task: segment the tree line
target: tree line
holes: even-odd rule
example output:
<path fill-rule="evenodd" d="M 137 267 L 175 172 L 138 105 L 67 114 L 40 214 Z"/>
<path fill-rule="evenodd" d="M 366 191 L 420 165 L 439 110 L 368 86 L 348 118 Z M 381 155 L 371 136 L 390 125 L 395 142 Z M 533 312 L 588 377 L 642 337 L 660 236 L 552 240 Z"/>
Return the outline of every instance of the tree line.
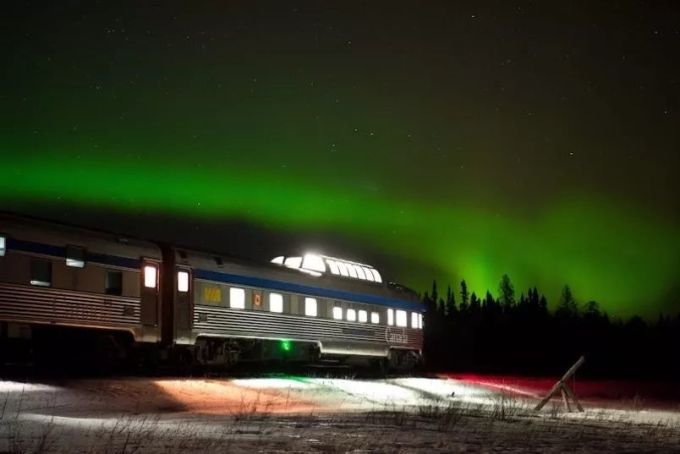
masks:
<path fill-rule="evenodd" d="M 680 380 L 680 314 L 674 317 L 660 315 L 654 323 L 647 322 L 638 316 L 625 320 L 611 318 L 594 300 L 579 305 L 568 285 L 563 288 L 559 302 L 554 311 L 549 310 L 547 298 L 534 287 L 517 296 L 509 275 L 504 275 L 499 284 L 497 298 L 488 291 L 481 296 L 469 290 L 465 280 L 461 281 L 457 289 L 448 288 L 440 294 L 436 281 L 423 297 L 426 313 L 424 317 L 424 351 L 427 368 L 433 371 L 459 371 L 493 373 L 540 374 L 558 374 L 566 369 L 581 355 L 585 355 L 587 362 L 581 371 L 586 375 L 611 378 L 646 378 Z"/>

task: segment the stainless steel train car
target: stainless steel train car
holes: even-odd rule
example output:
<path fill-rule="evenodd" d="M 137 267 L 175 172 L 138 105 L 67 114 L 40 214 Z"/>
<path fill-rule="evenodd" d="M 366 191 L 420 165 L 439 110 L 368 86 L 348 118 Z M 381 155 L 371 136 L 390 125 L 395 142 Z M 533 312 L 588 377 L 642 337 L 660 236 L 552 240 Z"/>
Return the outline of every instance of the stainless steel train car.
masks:
<path fill-rule="evenodd" d="M 379 272 L 367 265 L 315 254 L 275 258 L 270 262 L 256 263 L 170 245 L 139 240 L 2 213 L 0 217 L 0 341 L 5 351 L 19 339 L 29 340 L 47 328 L 58 336 L 59 328 L 85 330 L 92 335 L 107 339 L 102 345 L 115 346 L 117 354 L 153 354 L 157 358 L 191 364 L 223 366 L 249 360 L 335 361 L 370 360 L 398 369 L 410 369 L 422 361 L 422 306 L 413 292 L 394 284 L 385 283 Z"/>

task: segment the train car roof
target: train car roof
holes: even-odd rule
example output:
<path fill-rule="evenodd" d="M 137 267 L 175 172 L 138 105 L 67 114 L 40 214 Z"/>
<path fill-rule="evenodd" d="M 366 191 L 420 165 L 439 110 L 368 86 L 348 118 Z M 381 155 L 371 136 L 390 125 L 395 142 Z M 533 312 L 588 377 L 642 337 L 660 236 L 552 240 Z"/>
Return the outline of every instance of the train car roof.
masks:
<path fill-rule="evenodd" d="M 156 260 L 162 260 L 161 250 L 155 242 L 126 236 L 114 233 L 47 220 L 35 217 L 4 212 L 0 212 L 0 235 L 4 235 L 9 237 L 31 242 L 37 245 L 44 244 L 51 245 L 55 243 L 65 246 L 76 246 L 108 255 L 135 258 L 145 257 Z"/>
<path fill-rule="evenodd" d="M 411 290 L 397 284 L 353 279 L 346 279 L 329 273 L 319 274 L 301 273 L 299 269 L 286 267 L 271 263 L 244 259 L 238 259 L 214 253 L 182 247 L 172 246 L 175 251 L 177 263 L 189 266 L 198 271 L 197 278 L 206 277 L 210 279 L 218 279 L 222 276 L 228 276 L 232 282 L 249 282 L 278 286 L 277 288 L 329 290 L 337 291 L 341 293 L 368 295 L 380 299 L 402 301 L 411 304 L 421 304 L 418 295 Z"/>
<path fill-rule="evenodd" d="M 137 238 L 118 233 L 86 227 L 77 226 L 30 216 L 0 211 L 0 235 L 17 236 L 30 241 L 49 243 L 57 240 L 64 245 L 77 246 L 107 254 L 138 258 L 144 257 L 162 261 L 162 247 L 174 251 L 176 263 L 187 265 L 210 272 L 221 273 L 229 272 L 244 275 L 260 274 L 268 279 L 279 281 L 292 282 L 298 285 L 338 289 L 344 291 L 375 295 L 406 301 L 419 303 L 418 295 L 413 291 L 401 285 L 386 281 L 380 275 L 380 281 L 364 279 L 348 279 L 338 273 L 324 273 L 320 275 L 300 272 L 300 269 L 288 267 L 266 261 L 260 261 L 214 251 L 207 251 L 175 244 L 162 243 L 151 240 Z M 341 262 L 354 264 L 374 270 L 370 265 L 324 256 L 320 256 L 333 260 L 337 264 Z"/>

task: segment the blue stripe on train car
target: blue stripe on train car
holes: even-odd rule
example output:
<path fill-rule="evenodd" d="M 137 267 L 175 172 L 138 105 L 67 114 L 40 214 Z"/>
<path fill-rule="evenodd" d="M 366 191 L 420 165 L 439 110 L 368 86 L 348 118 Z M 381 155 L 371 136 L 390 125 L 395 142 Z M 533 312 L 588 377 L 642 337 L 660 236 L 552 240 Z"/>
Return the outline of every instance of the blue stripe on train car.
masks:
<path fill-rule="evenodd" d="M 7 241 L 7 249 L 52 256 L 60 258 L 65 258 L 66 252 L 66 248 L 57 246 L 34 242 L 8 238 Z M 142 260 L 104 254 L 86 252 L 86 261 L 125 268 L 134 269 L 140 269 Z"/>
<path fill-rule="evenodd" d="M 357 302 L 383 305 L 420 312 L 424 312 L 424 307 L 420 304 L 373 295 L 355 293 L 346 291 L 329 289 L 263 278 L 224 273 L 199 269 L 194 269 L 194 277 L 199 279 L 271 289 L 330 298 L 346 300 Z"/>

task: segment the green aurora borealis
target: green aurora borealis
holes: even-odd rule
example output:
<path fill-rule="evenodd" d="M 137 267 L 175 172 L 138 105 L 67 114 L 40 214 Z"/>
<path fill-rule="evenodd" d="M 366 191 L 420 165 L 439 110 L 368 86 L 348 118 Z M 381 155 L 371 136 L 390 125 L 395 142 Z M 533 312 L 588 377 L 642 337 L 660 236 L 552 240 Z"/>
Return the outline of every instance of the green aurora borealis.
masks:
<path fill-rule="evenodd" d="M 597 300 L 618 303 L 617 311 L 628 313 L 641 309 L 634 302 L 650 295 L 663 295 L 673 281 L 679 252 L 677 230 L 646 218 L 643 222 L 619 207 L 612 208 L 611 201 L 593 201 L 592 196 L 566 198 L 528 220 L 502 218 L 481 208 L 461 204 L 454 206 L 368 195 L 360 191 L 324 184 L 323 179 L 289 175 L 283 179 L 278 173 L 226 166 L 211 169 L 187 168 L 180 162 L 158 164 L 101 158 L 91 160 L 61 155 L 17 158 L 9 161 L 10 171 L 0 184 L 3 193 L 30 200 L 45 200 L 53 197 L 88 206 L 109 206 L 117 209 L 169 211 L 191 216 L 232 217 L 271 223 L 282 229 L 309 228 L 332 228 L 343 234 L 350 232 L 360 241 L 395 251 L 406 260 L 429 261 L 451 276 L 464 276 L 473 289 L 496 289 L 499 275 L 510 269 L 517 285 L 533 283 L 556 293 L 564 281 Z M 430 276 L 403 268 L 404 276 L 424 286 Z"/>
<path fill-rule="evenodd" d="M 668 11 L 654 11 L 612 24 L 604 13 L 584 6 L 557 21 L 558 14 L 533 9 L 521 17 L 510 7 L 486 10 L 460 4 L 454 11 L 440 5 L 428 11 L 395 8 L 383 23 L 376 5 L 357 18 L 353 9 L 335 10 L 210 6 L 188 11 L 133 11 L 111 5 L 105 13 L 92 6 L 16 12 L 5 28 L 11 50 L 2 80 L 2 114 L 0 202 L 32 214 L 33 203 L 132 213 L 168 214 L 213 221 L 241 220 L 286 231 L 322 231 L 350 239 L 356 246 L 351 255 L 361 258 L 361 248 L 385 254 L 395 278 L 423 292 L 434 277 L 444 284 L 465 278 L 473 291 L 496 293 L 501 274 L 508 273 L 519 291 L 535 284 L 554 304 L 562 286 L 568 282 L 580 303 L 593 298 L 614 315 L 654 315 L 660 310 L 677 311 L 680 276 L 680 238 L 678 200 L 680 73 L 669 52 L 680 48 Z M 599 32 L 578 28 L 588 39 L 569 31 L 590 21 L 612 26 L 603 43 L 593 44 Z M 662 45 L 654 41 L 653 28 L 670 35 Z M 640 65 L 611 67 L 623 55 Z"/>

